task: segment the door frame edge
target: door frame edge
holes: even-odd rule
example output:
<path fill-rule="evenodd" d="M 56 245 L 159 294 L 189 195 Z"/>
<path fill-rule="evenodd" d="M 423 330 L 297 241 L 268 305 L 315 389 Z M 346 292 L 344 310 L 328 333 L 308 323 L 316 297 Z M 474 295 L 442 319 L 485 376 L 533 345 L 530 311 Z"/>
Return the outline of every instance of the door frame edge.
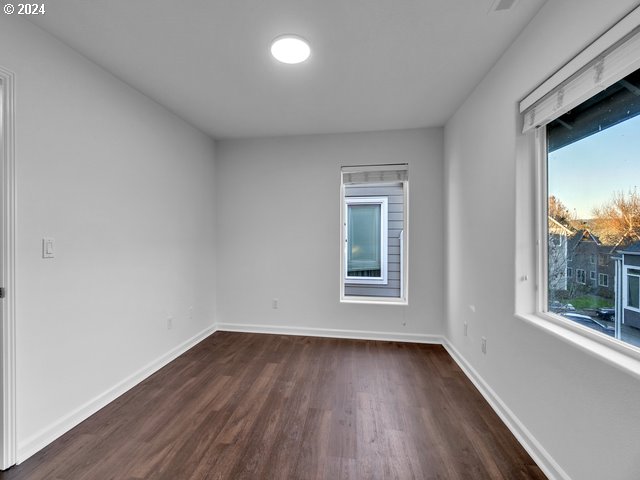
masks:
<path fill-rule="evenodd" d="M 0 341 L 2 348 L 0 394 L 0 410 L 2 429 L 2 439 L 0 453 L 0 469 L 6 469 L 17 463 L 16 394 L 16 352 L 15 287 L 16 189 L 15 154 L 15 74 L 0 66 L 0 75 L 2 102 L 2 118 L 0 123 L 2 130 L 2 143 L 0 165 L 2 169 L 2 181 L 0 187 L 2 215 L 0 255 L 2 259 L 2 267 L 0 271 L 1 286 L 5 289 L 5 296 L 2 301 L 2 324 Z"/>

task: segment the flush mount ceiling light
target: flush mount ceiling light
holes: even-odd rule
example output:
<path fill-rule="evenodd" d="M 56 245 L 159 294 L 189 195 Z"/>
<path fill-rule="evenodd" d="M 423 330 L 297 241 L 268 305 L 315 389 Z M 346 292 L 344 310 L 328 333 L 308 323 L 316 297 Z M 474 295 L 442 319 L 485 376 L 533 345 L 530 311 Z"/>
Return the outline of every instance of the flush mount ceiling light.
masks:
<path fill-rule="evenodd" d="M 281 35 L 274 39 L 271 44 L 271 54 L 280 62 L 288 64 L 295 64 L 303 62 L 310 56 L 310 48 L 308 43 L 302 37 L 295 35 Z"/>

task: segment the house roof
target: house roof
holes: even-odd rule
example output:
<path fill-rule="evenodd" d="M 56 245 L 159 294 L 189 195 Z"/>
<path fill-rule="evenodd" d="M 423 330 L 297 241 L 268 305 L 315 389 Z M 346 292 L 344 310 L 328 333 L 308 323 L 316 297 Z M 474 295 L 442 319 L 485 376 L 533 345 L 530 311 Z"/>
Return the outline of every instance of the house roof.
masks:
<path fill-rule="evenodd" d="M 622 250 L 619 251 L 619 253 L 640 255 L 640 241 L 630 245 Z"/>
<path fill-rule="evenodd" d="M 583 241 L 592 241 L 597 245 L 601 245 L 601 240 L 588 229 L 583 229 L 577 231 L 573 237 L 571 238 L 571 242 L 577 244 Z"/>
<path fill-rule="evenodd" d="M 579 220 L 571 221 L 568 226 L 576 231 L 576 235 L 572 237 L 571 242 L 574 246 L 585 240 L 590 240 L 595 242 L 598 246 L 609 249 L 609 253 L 625 250 L 632 244 L 637 243 L 640 239 L 640 230 L 630 230 L 624 233 L 612 232 L 602 228 L 595 219 L 588 219 L 586 220 Z"/>
<path fill-rule="evenodd" d="M 548 215 L 548 229 L 549 233 L 569 236 L 574 234 L 574 230 L 567 226 L 561 223 L 552 217 Z"/>

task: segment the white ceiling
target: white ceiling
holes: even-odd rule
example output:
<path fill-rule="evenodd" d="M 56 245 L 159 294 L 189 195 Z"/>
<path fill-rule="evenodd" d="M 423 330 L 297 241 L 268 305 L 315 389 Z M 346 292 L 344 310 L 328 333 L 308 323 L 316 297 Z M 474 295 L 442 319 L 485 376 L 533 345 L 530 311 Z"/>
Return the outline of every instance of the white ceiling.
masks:
<path fill-rule="evenodd" d="M 488 13 L 494 0 L 57 0 L 48 2 L 45 16 L 32 17 L 33 22 L 202 130 L 216 138 L 387 130 L 443 125 L 546 0 L 521 0 L 509 11 Z M 269 43 L 275 37 L 288 32 L 303 36 L 311 43 L 312 57 L 300 66 L 280 64 L 269 56 Z"/>

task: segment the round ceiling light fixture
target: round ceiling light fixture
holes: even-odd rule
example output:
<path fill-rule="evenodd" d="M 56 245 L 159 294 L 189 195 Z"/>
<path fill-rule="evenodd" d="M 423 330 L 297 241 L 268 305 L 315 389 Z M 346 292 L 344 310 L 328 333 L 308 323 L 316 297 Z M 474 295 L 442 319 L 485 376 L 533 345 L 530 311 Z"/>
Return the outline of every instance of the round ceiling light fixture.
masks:
<path fill-rule="evenodd" d="M 295 64 L 303 62 L 309 58 L 311 52 L 310 47 L 306 40 L 299 36 L 289 34 L 278 36 L 272 41 L 270 51 L 274 58 L 283 63 L 290 64 Z"/>

